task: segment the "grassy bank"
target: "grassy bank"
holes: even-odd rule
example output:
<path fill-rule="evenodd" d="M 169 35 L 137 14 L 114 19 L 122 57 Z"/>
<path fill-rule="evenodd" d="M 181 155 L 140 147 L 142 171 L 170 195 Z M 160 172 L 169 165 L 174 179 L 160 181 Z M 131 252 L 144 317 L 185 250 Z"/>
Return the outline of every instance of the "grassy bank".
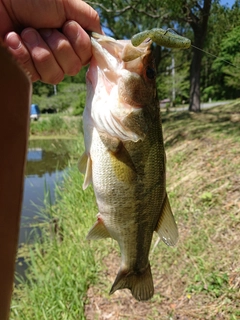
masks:
<path fill-rule="evenodd" d="M 30 138 L 33 139 L 35 138 L 49 136 L 75 137 L 82 132 L 82 117 L 78 116 L 70 116 L 62 114 L 52 114 L 48 115 L 42 115 L 38 121 L 30 121 Z"/>
<path fill-rule="evenodd" d="M 74 153 L 74 164 L 69 171 L 65 179 L 64 187 L 58 185 L 56 188 L 57 195 L 62 198 L 56 204 L 47 208 L 45 213 L 41 213 L 41 215 L 46 215 L 47 222 L 42 225 L 43 232 L 43 236 L 33 247 L 29 249 L 27 254 L 29 266 L 26 282 L 21 284 L 15 289 L 12 307 L 11 319 L 19 319 L 23 320 L 36 319 L 84 319 L 83 311 L 86 298 L 86 291 L 89 285 L 93 283 L 96 279 L 97 273 L 97 265 L 94 259 L 94 253 L 95 249 L 85 240 L 86 230 L 89 229 L 94 219 L 94 213 L 96 213 L 95 203 L 91 189 L 82 192 L 82 178 L 76 166 L 77 158 L 83 149 L 82 140 L 76 147 Z M 50 223 L 55 217 L 57 224 Z"/>
<path fill-rule="evenodd" d="M 119 256 L 116 244 L 110 240 L 89 243 L 85 238 L 89 227 L 93 224 L 97 210 L 91 189 L 82 192 L 82 177 L 76 169 L 76 155 L 81 153 L 83 147 L 81 143 L 75 152 L 74 163 L 67 176 L 63 188 L 57 190 L 62 199 L 49 210 L 52 216 L 58 218 L 58 233 L 50 236 L 49 224 L 46 225 L 44 238 L 31 249 L 29 255 L 30 266 L 28 280 L 15 290 L 12 306 L 11 319 L 69 319 L 162 319 L 239 319 L 240 302 L 240 259 L 239 255 L 240 221 L 240 101 L 230 105 L 212 109 L 199 114 L 173 113 L 163 115 L 163 124 L 167 155 L 167 168 L 168 172 L 167 187 L 173 211 L 178 222 L 180 238 L 176 248 L 169 248 L 160 242 L 151 252 L 150 257 L 156 294 L 151 301 L 143 303 L 136 302 L 127 291 L 120 291 L 109 297 L 108 292 L 119 265 Z M 158 238 L 154 236 L 153 246 Z"/>

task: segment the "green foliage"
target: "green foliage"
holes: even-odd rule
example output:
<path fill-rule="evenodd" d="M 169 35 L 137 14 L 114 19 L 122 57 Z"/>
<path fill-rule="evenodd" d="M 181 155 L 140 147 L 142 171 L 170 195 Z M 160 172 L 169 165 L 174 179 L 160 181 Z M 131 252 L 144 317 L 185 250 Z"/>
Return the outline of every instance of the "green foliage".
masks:
<path fill-rule="evenodd" d="M 157 0 L 153 2 L 149 2 L 148 0 L 138 1 L 124 1 L 118 0 L 114 1 L 107 0 L 103 0 L 97 3 L 89 0 L 87 2 L 98 11 L 104 28 L 106 28 L 106 32 L 118 39 L 125 38 L 129 38 L 136 33 L 143 30 L 154 28 L 166 28 L 176 27 L 176 21 L 178 21 L 177 29 L 178 28 L 186 27 L 185 22 L 183 22 L 178 18 L 183 16 L 183 5 L 181 0 L 176 1 L 174 2 Z"/>
<path fill-rule="evenodd" d="M 217 298 L 223 294 L 226 290 L 228 286 L 228 276 L 226 273 L 220 274 L 222 273 L 211 272 L 209 275 L 208 273 L 204 279 L 203 280 L 203 275 L 197 273 L 194 277 L 194 282 L 185 290 L 188 292 L 195 292 L 199 293 L 200 292 L 204 292 L 208 293 Z M 206 270 L 202 270 L 204 274 L 204 272 Z"/>
<path fill-rule="evenodd" d="M 57 111 L 58 112 L 63 112 L 69 109 L 69 108 L 73 108 L 79 100 L 79 95 L 86 92 L 86 84 L 69 83 L 63 82 L 58 85 L 57 86 L 57 94 L 49 97 L 43 96 L 33 95 L 32 98 L 32 103 L 34 103 L 38 104 L 41 111 L 45 109 L 53 109 Z"/>
<path fill-rule="evenodd" d="M 57 99 L 54 93 L 54 86 L 49 84 L 44 83 L 39 81 L 33 83 L 33 97 L 32 102 L 40 105 L 40 109 L 49 108 L 54 108 L 59 111 L 63 111 L 67 109 L 71 106 L 72 102 L 82 90 L 86 90 L 85 78 L 88 66 L 84 66 L 81 70 L 77 75 L 71 77 L 66 75 L 61 83 L 55 86 L 57 93 Z M 68 97 L 64 97 L 69 93 Z M 62 96 L 58 95 L 62 93 Z"/>
<path fill-rule="evenodd" d="M 58 115 L 52 115 L 49 119 L 49 121 L 50 127 L 62 129 L 63 128 L 64 130 L 67 126 L 63 119 Z"/>
<path fill-rule="evenodd" d="M 48 84 L 44 83 L 40 82 L 42 81 L 38 81 L 33 83 L 33 94 L 35 95 L 48 97 L 52 95 L 54 92 L 54 90 L 53 85 Z"/>
<path fill-rule="evenodd" d="M 69 94 L 74 95 L 72 94 L 77 94 L 83 91 L 86 91 L 86 86 L 85 82 L 83 83 L 72 83 L 63 82 L 59 83 L 57 87 L 58 87 L 58 92 L 64 94 Z"/>
<path fill-rule="evenodd" d="M 175 93 L 175 101 L 173 101 L 174 104 L 181 104 L 183 100 L 189 101 L 189 67 L 188 63 L 184 62 L 184 56 L 186 55 L 185 51 L 174 50 L 168 56 L 160 66 L 157 78 L 157 87 L 159 100 L 164 100 L 162 99 L 168 98 L 172 101 L 173 97 L 173 90 Z M 173 66 L 172 65 L 172 59 L 174 59 L 175 66 L 174 73 L 172 71 Z"/>
<path fill-rule="evenodd" d="M 45 97 L 42 97 L 38 95 L 34 94 L 32 94 L 32 97 L 31 102 L 35 104 L 38 104 L 41 111 L 42 108 L 41 107 L 42 101 L 46 99 Z"/>
<path fill-rule="evenodd" d="M 57 94 L 59 95 L 52 96 L 48 99 L 47 103 L 46 108 L 49 108 L 57 110 L 58 112 L 62 112 L 68 109 L 71 105 L 74 100 L 75 97 L 73 95 Z"/>
<path fill-rule="evenodd" d="M 240 53 L 238 52 L 234 57 L 232 61 L 232 62 L 234 66 L 231 65 L 227 67 L 226 66 L 222 69 L 225 74 L 224 80 L 227 87 L 233 88 L 237 90 L 237 96 L 239 96 L 240 92 L 240 70 L 238 66 L 240 66 Z M 240 50 L 240 45 L 239 48 Z"/>
<path fill-rule="evenodd" d="M 86 91 L 82 91 L 79 95 L 79 100 L 75 102 L 75 104 L 73 106 L 73 115 L 82 115 L 83 113 L 84 108 L 86 104 L 86 98 L 87 94 Z"/>
<path fill-rule="evenodd" d="M 240 12 L 239 1 L 236 1 L 234 6 L 231 9 L 227 7 L 216 5 L 213 6 L 212 14 L 209 21 L 209 30 L 207 38 L 207 45 L 206 47 L 207 51 L 216 56 L 216 58 L 205 55 L 204 61 L 205 65 L 205 71 L 206 76 L 203 80 L 204 90 L 208 87 L 212 88 L 212 94 L 211 98 L 214 100 L 221 99 L 230 99 L 238 97 L 240 93 L 238 85 L 239 81 L 238 62 L 239 42 L 239 18 Z M 233 63 L 236 67 L 230 65 L 229 63 Z M 233 81 L 235 77 L 236 81 Z"/>
<path fill-rule="evenodd" d="M 240 26 L 234 28 L 228 33 L 226 35 L 221 42 L 221 46 L 219 56 L 214 63 L 213 68 L 224 75 L 224 81 L 226 86 L 235 89 L 240 93 L 240 72 L 238 67 L 240 64 L 240 44 L 239 40 L 240 36 Z M 231 65 L 225 63 L 227 60 Z"/>
<path fill-rule="evenodd" d="M 36 122 L 31 122 L 30 127 L 30 133 L 32 134 L 41 133 L 48 132 L 46 133 L 61 132 L 62 130 L 66 130 L 68 127 L 65 121 L 58 115 L 52 115 L 47 118 L 44 118 Z"/>
<path fill-rule="evenodd" d="M 211 192 L 206 191 L 199 197 L 204 201 L 202 202 L 206 202 L 209 203 L 210 202 L 211 204 L 213 196 Z"/>
<path fill-rule="evenodd" d="M 212 100 L 216 99 L 216 97 L 221 97 L 220 92 L 217 91 L 220 90 L 220 87 L 214 86 L 210 86 L 203 89 L 202 97 L 202 101 L 204 102 L 208 102 L 210 98 Z"/>
<path fill-rule="evenodd" d="M 45 116 L 41 116 L 39 120 L 37 121 L 31 121 L 30 126 L 30 134 L 33 135 L 50 135 L 54 134 L 58 135 L 63 134 L 71 135 L 75 135 L 79 134 L 80 131 L 81 133 L 81 124 L 82 120 L 79 118 L 64 117 L 60 115 L 56 114 L 51 114 L 53 115 Z"/>
<path fill-rule="evenodd" d="M 217 59 L 215 61 L 213 67 L 215 70 L 222 71 L 226 66 L 225 60 L 231 63 L 233 63 L 233 58 L 239 53 L 240 47 L 239 39 L 240 35 L 240 28 L 239 26 L 234 28 L 229 32 L 228 32 L 222 40 L 221 43 L 219 55 Z"/>

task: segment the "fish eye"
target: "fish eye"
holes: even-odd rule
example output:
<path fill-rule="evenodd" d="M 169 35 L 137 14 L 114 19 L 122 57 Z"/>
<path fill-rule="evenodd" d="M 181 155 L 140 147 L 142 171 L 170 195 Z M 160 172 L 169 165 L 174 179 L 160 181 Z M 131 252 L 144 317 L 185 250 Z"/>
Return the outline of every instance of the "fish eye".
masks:
<path fill-rule="evenodd" d="M 154 79 L 156 75 L 156 73 L 154 69 L 152 67 L 148 66 L 146 70 L 146 76 L 150 79 Z"/>

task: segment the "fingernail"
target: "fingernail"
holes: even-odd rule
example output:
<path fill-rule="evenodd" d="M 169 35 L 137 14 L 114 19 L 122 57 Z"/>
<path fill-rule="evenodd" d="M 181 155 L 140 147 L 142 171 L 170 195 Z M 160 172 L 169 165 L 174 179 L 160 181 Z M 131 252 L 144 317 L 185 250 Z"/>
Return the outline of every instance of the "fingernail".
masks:
<path fill-rule="evenodd" d="M 7 44 L 9 47 L 15 50 L 19 48 L 20 48 L 21 44 L 21 42 L 19 36 L 14 33 L 9 33 L 11 34 L 8 34 L 6 38 Z"/>
<path fill-rule="evenodd" d="M 35 31 L 33 30 L 24 30 L 22 33 L 22 38 L 24 41 L 25 42 L 29 45 L 33 46 L 38 44 L 38 37 Z"/>
<path fill-rule="evenodd" d="M 49 29 L 45 28 L 47 29 L 42 29 L 39 31 L 42 36 L 46 38 L 50 37 L 50 36 L 52 33 L 52 29 Z"/>
<path fill-rule="evenodd" d="M 72 39 L 76 39 L 79 35 L 79 25 L 74 21 L 69 21 L 71 22 L 67 22 L 64 27 L 64 32 L 67 37 L 67 38 Z"/>

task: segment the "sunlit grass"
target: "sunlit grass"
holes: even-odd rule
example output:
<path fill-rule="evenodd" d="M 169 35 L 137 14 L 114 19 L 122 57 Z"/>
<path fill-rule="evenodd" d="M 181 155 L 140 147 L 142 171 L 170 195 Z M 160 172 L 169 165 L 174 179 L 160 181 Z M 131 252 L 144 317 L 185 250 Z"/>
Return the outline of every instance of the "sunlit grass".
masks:
<path fill-rule="evenodd" d="M 48 115 L 42 115 L 38 121 L 31 121 L 30 126 L 30 138 L 35 136 L 38 135 L 66 135 L 70 136 L 77 135 L 82 132 L 82 118 L 79 116 L 77 117 L 65 115 L 61 114 L 62 115 L 56 114 L 52 114 Z"/>

